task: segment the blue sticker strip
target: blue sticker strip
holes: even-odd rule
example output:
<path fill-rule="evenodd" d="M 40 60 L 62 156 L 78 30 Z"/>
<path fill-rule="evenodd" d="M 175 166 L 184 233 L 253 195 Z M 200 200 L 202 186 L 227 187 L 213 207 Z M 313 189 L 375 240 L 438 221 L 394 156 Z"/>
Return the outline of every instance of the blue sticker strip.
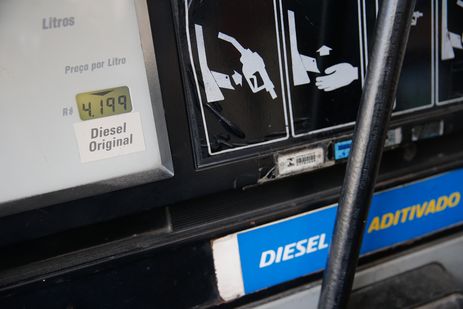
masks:
<path fill-rule="evenodd" d="M 334 144 L 334 150 L 335 160 L 339 160 L 348 158 L 349 155 L 351 150 L 352 144 L 352 140 L 348 140 L 344 141 L 338 142 Z"/>
<path fill-rule="evenodd" d="M 328 207 L 239 233 L 237 236 L 245 294 L 250 293 L 290 280 L 322 270 L 326 262 L 336 215 L 337 205 Z M 454 171 L 386 191 L 375 194 L 371 206 L 361 251 L 362 255 L 418 238 L 453 225 L 460 224 L 463 220 L 463 207 L 461 203 L 461 195 L 463 191 L 463 168 Z"/>

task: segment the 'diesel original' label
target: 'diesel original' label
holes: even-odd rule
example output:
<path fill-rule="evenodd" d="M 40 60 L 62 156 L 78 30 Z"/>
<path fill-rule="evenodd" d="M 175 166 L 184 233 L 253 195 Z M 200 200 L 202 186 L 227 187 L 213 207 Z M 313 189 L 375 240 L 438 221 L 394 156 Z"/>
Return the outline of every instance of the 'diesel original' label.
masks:
<path fill-rule="evenodd" d="M 125 114 L 87 121 L 74 124 L 74 128 L 78 143 L 81 160 L 84 163 L 118 156 L 137 152 L 144 151 L 145 147 L 143 134 L 140 117 L 139 113 L 129 113 Z"/>

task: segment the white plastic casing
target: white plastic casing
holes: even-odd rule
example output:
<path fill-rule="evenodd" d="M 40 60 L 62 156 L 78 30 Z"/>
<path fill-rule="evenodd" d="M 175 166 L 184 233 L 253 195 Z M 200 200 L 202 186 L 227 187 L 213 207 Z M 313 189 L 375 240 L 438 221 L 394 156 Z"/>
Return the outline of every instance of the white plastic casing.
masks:
<path fill-rule="evenodd" d="M 33 208 L 157 180 L 172 176 L 173 172 L 148 14 L 145 0 L 0 0 L 0 216 Z M 84 121 L 80 119 L 76 103 L 76 94 L 127 85 L 130 91 L 133 107 L 131 113 Z M 119 126 L 125 122 L 128 128 L 125 136 L 108 136 L 122 138 L 132 134 L 133 144 L 91 154 L 85 159 L 86 148 L 91 140 L 89 136 L 91 128 Z"/>

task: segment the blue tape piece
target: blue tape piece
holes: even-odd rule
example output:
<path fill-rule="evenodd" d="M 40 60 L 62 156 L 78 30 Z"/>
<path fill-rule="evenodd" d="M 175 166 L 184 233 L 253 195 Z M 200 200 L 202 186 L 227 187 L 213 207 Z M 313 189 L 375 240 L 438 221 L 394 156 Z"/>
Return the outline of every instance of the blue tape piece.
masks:
<path fill-rule="evenodd" d="M 348 158 L 349 155 L 351 150 L 352 144 L 352 140 L 345 140 L 347 141 L 338 142 L 334 144 L 334 152 L 335 160 L 345 159 Z"/>
<path fill-rule="evenodd" d="M 293 279 L 322 270 L 325 266 L 328 255 L 328 247 L 331 242 L 337 207 L 336 205 L 273 223 L 254 229 L 242 232 L 237 234 L 245 293 L 250 293 Z M 361 252 L 363 255 L 424 236 L 434 232 L 463 222 L 463 205 L 461 205 L 461 195 L 463 191 L 463 169 L 462 169 L 375 194 L 372 201 Z"/>

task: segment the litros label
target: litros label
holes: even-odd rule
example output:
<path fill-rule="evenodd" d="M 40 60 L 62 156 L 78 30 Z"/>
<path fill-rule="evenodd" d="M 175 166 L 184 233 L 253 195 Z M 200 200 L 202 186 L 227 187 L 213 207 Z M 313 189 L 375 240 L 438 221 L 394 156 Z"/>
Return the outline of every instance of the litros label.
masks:
<path fill-rule="evenodd" d="M 129 113 L 115 116 L 87 121 L 74 124 L 74 128 L 78 143 L 81 161 L 84 163 L 128 154 L 143 151 L 145 150 L 145 146 L 140 117 L 139 113 Z"/>

